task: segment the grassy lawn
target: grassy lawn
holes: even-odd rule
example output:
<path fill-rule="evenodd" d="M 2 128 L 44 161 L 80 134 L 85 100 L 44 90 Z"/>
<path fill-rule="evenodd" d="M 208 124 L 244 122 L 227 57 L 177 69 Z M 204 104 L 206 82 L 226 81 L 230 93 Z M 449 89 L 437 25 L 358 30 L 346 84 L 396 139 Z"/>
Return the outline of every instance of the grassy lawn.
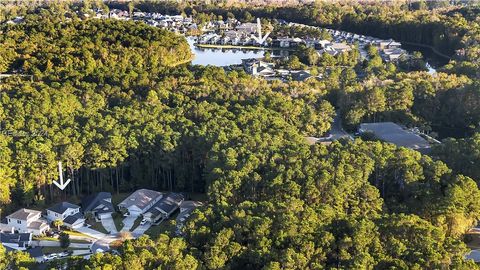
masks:
<path fill-rule="evenodd" d="M 132 231 L 137 227 L 139 226 L 142 219 L 143 219 L 140 215 L 134 222 L 134 223 L 131 229 L 129 230 Z"/>
<path fill-rule="evenodd" d="M 58 238 L 43 236 L 36 236 L 31 238 L 34 240 L 45 241 L 59 241 Z"/>
<path fill-rule="evenodd" d="M 89 224 L 90 225 L 92 226 L 90 228 L 99 232 L 107 234 L 109 233 L 103 226 L 100 222 L 91 221 L 87 221 L 85 222 Z"/>
<path fill-rule="evenodd" d="M 127 192 L 129 193 L 123 193 L 115 194 L 117 193 L 112 193 L 112 202 L 114 206 L 118 205 L 121 202 L 131 194 L 131 192 Z"/>
<path fill-rule="evenodd" d="M 119 232 L 123 227 L 123 218 L 124 218 L 120 213 L 116 212 L 112 214 L 112 217 L 116 227 Z"/>
<path fill-rule="evenodd" d="M 205 202 L 208 200 L 207 194 L 205 193 L 187 193 L 186 198 L 189 200 Z"/>
<path fill-rule="evenodd" d="M 161 234 L 165 234 L 169 235 L 175 232 L 176 227 L 175 226 L 175 221 L 177 214 L 178 216 L 178 211 L 177 213 L 173 215 L 167 220 L 162 222 L 158 225 L 152 225 L 145 233 L 145 234 L 150 236 L 151 239 L 155 239 Z"/>
<path fill-rule="evenodd" d="M 70 242 L 73 243 L 80 243 L 91 244 L 92 242 L 86 240 L 78 239 L 70 239 Z"/>
<path fill-rule="evenodd" d="M 85 237 L 90 238 L 89 236 L 82 233 L 76 231 L 68 230 L 64 229 L 66 230 L 63 230 L 63 232 L 70 235 L 70 236 L 74 236 Z"/>

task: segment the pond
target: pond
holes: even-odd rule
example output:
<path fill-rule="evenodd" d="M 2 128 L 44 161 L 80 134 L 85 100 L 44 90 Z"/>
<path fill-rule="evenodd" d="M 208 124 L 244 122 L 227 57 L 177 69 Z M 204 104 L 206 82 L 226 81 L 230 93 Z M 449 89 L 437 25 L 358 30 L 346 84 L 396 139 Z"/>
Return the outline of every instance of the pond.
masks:
<path fill-rule="evenodd" d="M 233 65 L 242 63 L 242 59 L 263 57 L 265 50 L 251 50 L 229 49 L 200 48 L 194 45 L 195 41 L 194 38 L 189 37 L 187 40 L 193 53 L 194 53 L 195 57 L 191 64 L 198 65 L 203 65 L 226 66 Z"/>
<path fill-rule="evenodd" d="M 242 59 L 255 58 L 263 57 L 265 50 L 232 49 L 205 48 L 201 48 L 194 45 L 195 41 L 195 37 L 188 37 L 187 41 L 191 49 L 195 56 L 191 64 L 198 65 L 206 65 L 221 66 L 221 67 L 240 64 L 242 63 Z M 426 59 L 428 71 L 432 74 L 436 72 L 435 68 L 446 63 L 438 60 L 432 54 L 428 54 L 428 50 L 424 48 L 420 48 Z M 283 50 L 275 50 L 271 52 L 273 56 L 288 55 L 289 51 Z M 411 47 L 404 48 L 411 53 L 412 52 L 419 49 L 418 47 L 409 46 Z"/>

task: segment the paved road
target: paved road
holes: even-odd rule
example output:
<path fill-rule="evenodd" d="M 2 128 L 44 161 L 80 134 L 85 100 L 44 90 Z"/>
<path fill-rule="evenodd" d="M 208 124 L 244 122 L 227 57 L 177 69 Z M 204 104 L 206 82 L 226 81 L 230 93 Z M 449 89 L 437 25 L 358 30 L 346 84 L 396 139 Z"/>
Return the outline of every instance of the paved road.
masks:
<path fill-rule="evenodd" d="M 73 248 L 86 249 L 90 249 L 90 248 L 92 244 L 86 243 L 70 243 L 70 246 L 69 247 Z"/>
<path fill-rule="evenodd" d="M 353 137 L 344 130 L 342 126 L 342 121 L 338 111 L 337 111 L 332 124 L 330 131 L 329 131 L 332 137 L 331 136 L 331 140 L 337 140 L 341 138 L 348 138 L 352 140 L 353 140 Z"/>
<path fill-rule="evenodd" d="M 110 215 L 110 217 L 102 219 L 101 220 L 102 225 L 110 234 L 114 234 L 118 233 L 117 227 L 116 226 L 112 217 Z"/>
<path fill-rule="evenodd" d="M 123 227 L 121 230 L 121 232 L 126 232 L 130 231 L 134 223 L 137 218 L 136 216 L 127 216 L 129 217 L 125 217 L 123 221 L 124 226 Z"/>
<path fill-rule="evenodd" d="M 103 233 L 97 231 L 87 227 L 82 227 L 75 229 L 75 230 L 93 238 L 100 239 L 106 237 L 107 235 Z"/>
<path fill-rule="evenodd" d="M 141 225 L 140 225 L 132 231 L 132 236 L 135 238 L 137 238 L 144 234 L 152 225 L 150 222 L 145 223 L 147 224 Z"/>
<path fill-rule="evenodd" d="M 91 251 L 90 250 L 80 249 L 78 250 L 73 250 L 73 252 L 72 256 L 82 256 L 86 255 L 91 254 Z"/>

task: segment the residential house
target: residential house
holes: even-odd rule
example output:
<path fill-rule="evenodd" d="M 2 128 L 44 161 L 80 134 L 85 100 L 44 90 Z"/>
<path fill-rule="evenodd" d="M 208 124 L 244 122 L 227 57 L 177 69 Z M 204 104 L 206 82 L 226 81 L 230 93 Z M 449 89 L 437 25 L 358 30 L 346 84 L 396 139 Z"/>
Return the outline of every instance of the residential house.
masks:
<path fill-rule="evenodd" d="M 313 77 L 308 70 L 299 70 L 297 71 L 291 71 L 290 73 L 293 80 L 298 81 L 306 81 L 308 79 Z"/>
<path fill-rule="evenodd" d="M 394 48 L 390 49 L 384 49 L 382 52 L 383 55 L 385 60 L 388 61 L 397 61 L 401 56 L 405 54 L 405 52 L 403 49 L 399 48 Z"/>
<path fill-rule="evenodd" d="M 31 248 L 26 250 L 26 251 L 30 256 L 32 258 L 38 263 L 40 263 L 44 261 L 44 254 L 42 249 L 43 248 L 38 246 L 38 247 Z"/>
<path fill-rule="evenodd" d="M 41 219 L 41 212 L 34 210 L 23 208 L 7 216 L 7 220 L 8 224 L 12 226 L 21 233 L 31 233 L 35 235 L 41 235 L 50 229 L 50 228 L 46 220 Z"/>
<path fill-rule="evenodd" d="M 256 76 L 258 76 L 269 77 L 277 75 L 274 69 L 274 64 L 272 63 L 265 62 L 258 59 L 253 58 L 251 59 L 242 59 L 242 64 L 244 68 L 245 72 L 246 72 L 251 75 Z"/>
<path fill-rule="evenodd" d="M 288 48 L 292 48 L 297 47 L 303 42 L 303 40 L 299 38 L 277 38 L 272 41 L 272 47 Z"/>
<path fill-rule="evenodd" d="M 179 208 L 181 204 L 184 200 L 184 195 L 177 193 L 171 193 L 164 196 L 147 211 L 143 215 L 143 217 L 153 223 L 158 221 L 162 219 L 168 219 L 172 213 Z"/>
<path fill-rule="evenodd" d="M 203 203 L 196 201 L 183 201 L 180 205 L 180 212 L 177 216 L 176 221 L 176 233 L 179 235 L 183 234 L 182 233 L 182 229 L 187 218 L 189 218 L 192 212 L 197 208 L 204 205 L 203 204 Z"/>
<path fill-rule="evenodd" d="M 13 226 L 7 224 L 1 223 L 0 224 L 0 233 L 14 233 L 15 229 Z"/>
<path fill-rule="evenodd" d="M 118 207 L 121 212 L 127 212 L 133 216 L 139 216 L 144 213 L 162 198 L 162 193 L 155 191 L 147 189 L 139 189 L 133 193 L 118 205 Z"/>
<path fill-rule="evenodd" d="M 112 203 L 112 197 L 111 193 L 105 192 L 98 192 L 100 193 L 93 194 L 83 198 L 81 203 L 84 215 L 91 214 L 96 218 L 100 220 L 106 218 L 111 217 L 115 211 L 114 207 Z"/>
<path fill-rule="evenodd" d="M 257 33 L 258 27 L 256 23 L 243 23 L 239 25 L 234 28 L 239 32 L 242 32 L 246 34 L 252 34 Z"/>
<path fill-rule="evenodd" d="M 0 233 L 0 242 L 3 246 L 8 247 L 15 250 L 24 250 L 28 247 L 30 246 L 32 239 L 32 234 L 30 233 Z"/>
<path fill-rule="evenodd" d="M 85 222 L 85 220 L 84 216 L 80 213 L 75 213 L 77 214 L 70 215 L 66 217 L 63 221 L 64 226 L 65 226 L 72 229 L 80 228 L 80 227 L 84 226 Z"/>
<path fill-rule="evenodd" d="M 58 220 L 62 220 L 62 221 L 67 217 L 73 215 L 74 215 L 80 212 L 80 206 L 67 202 L 60 202 L 62 203 L 58 203 L 47 209 L 47 219 L 50 221 Z"/>

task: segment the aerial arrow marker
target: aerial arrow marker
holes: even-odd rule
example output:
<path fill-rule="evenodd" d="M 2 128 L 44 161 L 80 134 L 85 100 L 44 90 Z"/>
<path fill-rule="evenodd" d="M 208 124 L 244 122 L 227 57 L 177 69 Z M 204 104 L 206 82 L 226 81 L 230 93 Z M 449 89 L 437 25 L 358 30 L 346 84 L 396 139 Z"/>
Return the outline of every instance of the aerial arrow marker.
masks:
<path fill-rule="evenodd" d="M 62 190 L 64 190 L 66 186 L 70 183 L 71 179 L 67 179 L 67 180 L 64 184 L 63 177 L 63 172 L 61 162 L 59 162 L 58 165 L 60 181 L 60 183 L 54 180 L 53 182 L 56 186 Z"/>

